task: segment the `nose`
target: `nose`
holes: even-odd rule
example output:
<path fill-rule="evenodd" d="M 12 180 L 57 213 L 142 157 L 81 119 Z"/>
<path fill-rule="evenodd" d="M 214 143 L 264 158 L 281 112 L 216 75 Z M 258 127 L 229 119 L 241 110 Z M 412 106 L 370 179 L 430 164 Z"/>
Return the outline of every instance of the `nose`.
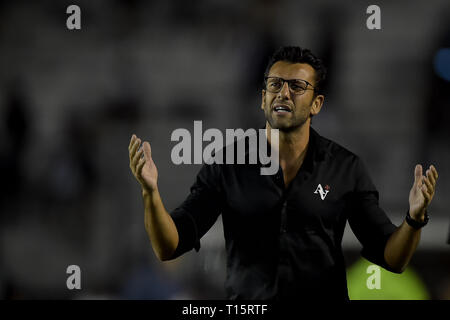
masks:
<path fill-rule="evenodd" d="M 281 89 L 277 95 L 280 100 L 289 100 L 290 98 L 290 93 L 289 84 L 286 82 L 284 82 Z"/>

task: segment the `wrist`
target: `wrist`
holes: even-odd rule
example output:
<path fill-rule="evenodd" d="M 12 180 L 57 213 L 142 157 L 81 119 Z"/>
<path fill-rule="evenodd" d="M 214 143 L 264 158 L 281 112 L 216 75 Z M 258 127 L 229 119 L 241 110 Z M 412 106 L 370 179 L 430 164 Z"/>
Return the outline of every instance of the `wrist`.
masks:
<path fill-rule="evenodd" d="M 425 216 L 427 215 L 427 211 L 428 210 L 424 209 L 422 211 L 416 212 L 409 210 L 407 213 L 410 217 L 411 218 L 416 221 L 421 222 L 421 223 L 425 221 Z"/>
<path fill-rule="evenodd" d="M 152 189 L 151 190 L 146 188 L 142 188 L 142 196 L 146 199 L 152 198 L 153 196 L 159 193 L 158 188 Z"/>
<path fill-rule="evenodd" d="M 405 220 L 407 222 L 406 223 L 415 229 L 420 229 L 423 227 L 428 223 L 429 217 L 426 210 L 424 211 L 423 215 L 420 216 L 420 218 L 412 217 L 410 214 L 409 210 L 408 209 Z"/>

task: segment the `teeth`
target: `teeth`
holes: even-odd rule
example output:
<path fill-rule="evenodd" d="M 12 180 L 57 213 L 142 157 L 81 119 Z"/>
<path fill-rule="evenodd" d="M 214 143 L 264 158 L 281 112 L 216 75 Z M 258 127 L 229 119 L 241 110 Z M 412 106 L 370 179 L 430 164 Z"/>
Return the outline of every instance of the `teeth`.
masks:
<path fill-rule="evenodd" d="M 278 112 L 290 112 L 290 110 L 286 109 L 288 108 L 280 107 L 275 107 L 274 110 Z"/>

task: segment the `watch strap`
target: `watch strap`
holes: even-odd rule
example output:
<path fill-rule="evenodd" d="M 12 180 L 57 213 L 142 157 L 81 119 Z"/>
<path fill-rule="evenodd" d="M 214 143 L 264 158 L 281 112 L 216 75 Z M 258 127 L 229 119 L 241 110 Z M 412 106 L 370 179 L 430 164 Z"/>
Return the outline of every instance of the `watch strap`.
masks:
<path fill-rule="evenodd" d="M 422 222 L 415 220 L 411 217 L 408 209 L 405 220 L 408 224 L 415 229 L 420 229 L 426 225 L 430 219 L 426 211 L 425 214 L 424 221 Z"/>

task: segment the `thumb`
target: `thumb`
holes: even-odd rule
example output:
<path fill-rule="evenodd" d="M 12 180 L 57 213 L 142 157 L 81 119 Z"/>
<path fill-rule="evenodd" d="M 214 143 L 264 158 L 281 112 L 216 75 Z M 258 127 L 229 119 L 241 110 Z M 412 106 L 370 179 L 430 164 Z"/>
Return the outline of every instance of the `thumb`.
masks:
<path fill-rule="evenodd" d="M 419 164 L 418 163 L 415 167 L 415 177 L 414 184 L 418 185 L 421 181 L 422 177 L 422 166 Z"/>
<path fill-rule="evenodd" d="M 151 159 L 151 147 L 150 145 L 146 140 L 143 144 L 144 156 L 146 161 L 150 161 Z"/>

